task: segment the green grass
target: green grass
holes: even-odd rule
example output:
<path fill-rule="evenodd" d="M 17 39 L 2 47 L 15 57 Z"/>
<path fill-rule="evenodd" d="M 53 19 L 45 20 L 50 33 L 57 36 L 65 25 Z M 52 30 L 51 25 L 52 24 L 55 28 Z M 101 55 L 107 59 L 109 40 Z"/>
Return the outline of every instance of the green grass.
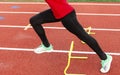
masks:
<path fill-rule="evenodd" d="M 120 2 L 120 0 L 68 0 L 71 2 Z"/>
<path fill-rule="evenodd" d="M 0 2 L 43 2 L 45 0 L 0 0 Z"/>
<path fill-rule="evenodd" d="M 70 2 L 120 2 L 120 0 L 67 0 Z M 17 2 L 43 2 L 45 0 L 0 0 L 2 2 L 9 2 L 7 1 L 14 2 L 12 1 Z"/>

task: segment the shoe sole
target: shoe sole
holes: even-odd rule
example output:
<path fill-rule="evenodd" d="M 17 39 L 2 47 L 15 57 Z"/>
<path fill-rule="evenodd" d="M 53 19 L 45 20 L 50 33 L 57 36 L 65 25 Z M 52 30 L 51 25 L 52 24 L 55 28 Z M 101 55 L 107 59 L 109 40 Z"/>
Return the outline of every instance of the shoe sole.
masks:
<path fill-rule="evenodd" d="M 47 52 L 48 53 L 53 51 L 53 49 L 49 50 L 42 51 L 38 52 L 40 51 L 35 51 L 35 50 L 33 51 L 37 54 L 39 54 Z"/>

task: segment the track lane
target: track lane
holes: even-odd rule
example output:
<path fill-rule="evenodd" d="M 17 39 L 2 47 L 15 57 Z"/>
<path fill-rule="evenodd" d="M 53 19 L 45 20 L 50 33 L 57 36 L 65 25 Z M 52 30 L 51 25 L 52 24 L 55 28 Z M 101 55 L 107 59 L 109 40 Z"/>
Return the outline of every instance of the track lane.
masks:
<path fill-rule="evenodd" d="M 89 12 L 100 13 L 115 13 L 113 14 L 117 13 L 115 14 L 120 13 L 119 8 L 120 8 L 120 4 L 119 3 L 115 5 L 115 4 L 115 3 L 106 3 L 108 4 L 103 3 L 104 4 L 106 5 L 102 5 L 101 3 L 95 3 L 97 4 L 93 3 L 85 3 L 87 4 L 82 3 L 78 4 L 77 3 L 75 4 L 71 4 L 75 9 L 77 12 L 87 12 L 91 13 Z M 39 3 L 34 4 L 36 3 L 32 4 L 26 4 L 22 3 L 24 4 L 19 4 L 19 1 L 18 4 L 11 4 L 7 3 L 9 4 L 1 3 L 0 2 L 1 6 L 0 9 L 1 7 L 0 11 L 30 11 L 28 12 L 32 11 L 30 12 L 34 11 L 38 11 L 38 12 L 42 10 L 48 9 L 50 7 L 46 4 L 39 4 L 41 3 L 37 4 Z M 12 6 L 19 6 L 19 8 L 17 9 L 12 8 Z M 5 9 L 2 9 L 3 6 Z M 109 4 L 110 4 L 111 4 L 110 6 Z M 113 6 L 112 4 L 114 4 Z"/>
<path fill-rule="evenodd" d="M 109 16 L 85 16 L 81 15 L 79 16 L 78 17 L 79 21 L 82 25 L 84 27 L 92 26 L 94 28 L 112 28 L 110 29 L 114 28 L 112 29 L 116 28 L 119 29 L 120 28 L 119 24 L 120 24 L 119 18 L 120 18 L 119 16 L 113 16 L 115 17 Z M 29 19 L 34 15 L 28 14 L 0 14 L 2 16 L 4 16 L 5 20 L 0 20 L 0 25 L 14 25 L 12 26 L 17 25 L 25 26 L 29 23 Z M 48 23 L 50 24 L 45 24 L 45 26 L 47 26 L 54 27 L 52 26 L 57 27 L 55 26 L 59 27 L 63 27 L 61 23 Z"/>
<path fill-rule="evenodd" d="M 8 47 L 12 48 L 10 47 L 17 48 L 32 48 L 32 49 L 36 47 L 40 44 L 39 38 L 38 37 L 32 29 L 27 30 L 29 31 L 25 31 L 22 29 L 18 29 L 4 28 L 0 28 L 1 30 L 1 34 L 2 36 L 0 38 L 1 45 L 0 46 L 3 47 Z M 54 46 L 55 50 L 67 50 L 69 49 L 69 45 L 72 40 L 74 39 L 75 43 L 76 43 L 75 46 L 75 50 L 88 51 L 93 51 L 86 45 L 81 43 L 81 41 L 78 41 L 80 40 L 66 30 L 56 30 L 46 29 L 47 36 L 48 36 L 50 41 Z M 107 31 L 109 32 L 105 31 L 107 32 L 96 31 L 96 34 L 91 36 L 95 37 L 98 40 L 103 49 L 107 52 L 120 52 L 119 49 L 120 51 L 119 45 L 120 41 L 119 37 L 120 39 L 120 37 L 116 35 L 119 35 L 119 32 L 111 32 Z M 112 37 L 114 37 L 114 41 L 113 39 Z M 64 40 L 66 41 L 68 42 L 64 42 Z M 109 43 L 109 45 L 107 44 L 105 43 Z M 58 34 L 60 35 L 55 35 Z M 67 34 L 67 38 L 66 36 Z M 7 37 L 7 41 L 6 39 Z M 34 40 L 34 44 L 33 42 Z M 99 37 L 100 36 L 102 37 Z"/>
<path fill-rule="evenodd" d="M 99 16 L 95 15 L 97 16 L 93 15 L 95 16 L 91 15 L 92 16 L 85 15 L 87 16 L 83 15 L 79 15 L 78 18 L 80 22 L 83 26 L 89 25 L 98 26 L 101 28 L 101 27 L 105 27 L 106 29 L 106 27 L 111 28 L 111 26 L 114 28 L 118 28 L 118 24 L 120 24 L 119 20 L 119 16 Z M 82 5 L 82 2 L 81 5 L 77 5 L 77 8 L 76 5 L 73 4 L 73 5 L 75 8 L 77 12 L 86 12 L 86 11 L 90 13 L 92 12 L 93 13 L 112 13 L 116 14 L 115 13 L 119 14 L 120 12 L 118 11 L 120 6 L 116 4 L 116 5 L 91 5 L 89 5 L 93 3 L 88 3 L 88 5 L 86 4 L 87 5 Z M 31 12 L 29 11 L 34 11 L 39 12 L 49 8 L 46 4 L 21 4 L 17 3 L 19 4 L 2 4 L 1 2 L 1 8 L 0 10 L 2 11 L 6 11 L 7 9 L 8 13 L 10 11 L 22 11 L 20 12 L 24 11 Z M 5 24 L 5 22 L 8 26 L 8 24 L 13 25 L 26 25 L 26 22 L 29 23 L 29 19 L 32 15 L 33 17 L 33 14 L 15 14 L 15 12 L 13 16 L 13 14 L 2 14 L 1 12 L 0 16 L 4 16 L 5 18 L 8 22 L 4 21 L 5 20 L 0 20 L 0 24 Z M 13 6 L 19 6 L 20 8 L 15 9 L 11 8 Z M 2 9 L 3 6 L 6 9 Z M 17 22 L 14 22 L 15 20 Z M 53 25 L 54 24 L 50 25 L 53 26 Z M 97 3 L 100 4 L 102 3 Z M 40 8 L 43 7 L 42 9 Z M 56 26 L 55 23 L 54 25 Z M 111 4 L 113 4 L 112 2 Z M 23 17 L 24 15 L 24 19 Z M 11 22 L 12 20 L 13 22 Z M 30 8 L 32 9 L 29 9 Z M 11 17 L 13 18 L 10 18 Z"/>

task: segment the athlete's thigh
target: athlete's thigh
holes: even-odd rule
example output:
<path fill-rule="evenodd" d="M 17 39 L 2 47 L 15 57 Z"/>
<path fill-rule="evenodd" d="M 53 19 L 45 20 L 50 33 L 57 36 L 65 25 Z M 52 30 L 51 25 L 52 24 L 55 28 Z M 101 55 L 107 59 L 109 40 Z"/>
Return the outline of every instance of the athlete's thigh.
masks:
<path fill-rule="evenodd" d="M 39 22 L 42 23 L 48 23 L 55 22 L 59 21 L 59 20 L 55 18 L 51 9 L 47 9 L 49 10 L 46 10 L 42 12 L 41 12 L 33 17 Z"/>

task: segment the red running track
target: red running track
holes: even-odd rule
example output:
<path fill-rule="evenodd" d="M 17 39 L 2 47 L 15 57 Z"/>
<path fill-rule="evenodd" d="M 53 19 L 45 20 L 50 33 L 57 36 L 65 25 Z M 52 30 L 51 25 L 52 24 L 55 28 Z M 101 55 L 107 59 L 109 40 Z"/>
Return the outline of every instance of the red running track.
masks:
<path fill-rule="evenodd" d="M 29 22 L 29 18 L 35 14 L 36 13 L 44 10 L 49 8 L 45 3 L 41 4 L 39 3 L 35 4 L 27 3 L 2 3 L 1 1 L 0 6 L 0 17 L 4 17 L 5 18 L 0 20 L 0 32 L 1 30 L 0 37 L 0 56 L 1 54 L 0 61 L 0 74 L 3 75 L 54 75 L 64 75 L 63 71 L 66 66 L 67 62 L 67 57 L 68 59 L 67 53 L 58 53 L 60 52 L 52 53 L 36 54 L 31 51 L 20 51 L 14 50 L 10 51 L 6 49 L 8 48 L 17 48 L 28 49 L 32 49 L 36 47 L 40 44 L 39 38 L 31 28 L 26 31 L 23 30 L 24 28 L 15 27 L 17 28 L 9 27 L 8 26 L 24 26 L 28 24 Z M 114 29 L 118 31 L 110 30 L 111 31 L 95 30 L 93 31 L 97 33 L 96 34 L 91 36 L 95 37 L 100 44 L 104 51 L 107 52 L 116 53 L 113 57 L 114 58 L 110 72 L 104 75 L 119 75 L 120 73 L 119 67 L 120 58 L 119 60 L 119 55 L 115 55 L 120 53 L 120 46 L 119 48 L 120 40 L 120 25 L 119 27 L 120 21 L 119 22 L 120 16 L 120 10 L 119 12 L 120 4 L 118 3 L 83 3 L 75 4 L 77 3 L 70 4 L 75 8 L 78 15 L 77 15 L 80 22 L 84 27 L 92 26 L 92 27 L 97 29 L 101 28 L 110 29 Z M 81 41 L 73 35 L 68 32 L 67 30 L 63 29 L 46 29 L 46 32 L 48 37 L 50 41 L 54 46 L 54 50 L 59 50 L 68 51 L 71 41 L 73 40 L 75 41 L 75 45 L 74 50 L 79 51 L 83 51 L 88 52 L 86 51 L 92 52 L 92 50 L 86 45 L 81 43 Z M 88 75 L 103 75 L 99 72 L 100 66 L 100 61 L 98 57 L 96 55 L 92 54 L 73 54 L 76 55 L 83 56 L 87 56 L 90 58 L 86 60 L 73 60 L 69 69 L 68 72 L 77 73 L 84 73 Z M 61 23 L 59 22 L 60 23 L 55 23 L 45 24 L 45 26 L 50 27 L 62 27 Z M 17 8 L 12 8 L 13 6 Z M 98 15 L 93 15 L 93 14 L 97 14 Z"/>

